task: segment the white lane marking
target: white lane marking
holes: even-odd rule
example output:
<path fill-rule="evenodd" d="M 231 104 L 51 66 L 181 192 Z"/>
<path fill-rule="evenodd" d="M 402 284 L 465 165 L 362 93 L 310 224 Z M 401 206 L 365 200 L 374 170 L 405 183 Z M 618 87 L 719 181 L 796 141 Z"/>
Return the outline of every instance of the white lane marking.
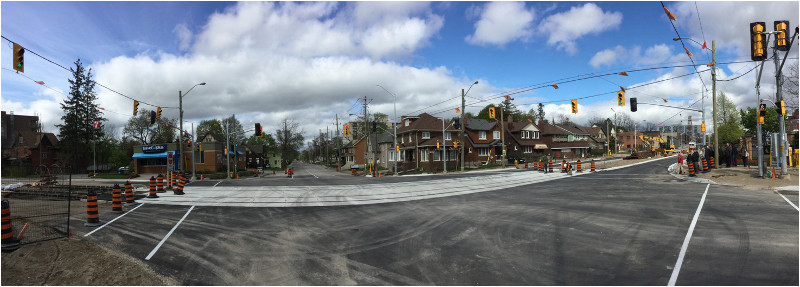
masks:
<path fill-rule="evenodd" d="M 195 206 L 193 205 L 180 220 L 168 233 L 158 244 L 149 254 L 145 259 L 146 260 L 150 260 L 152 257 L 158 250 L 162 245 L 171 235 L 188 215 L 192 211 Z"/>
<path fill-rule="evenodd" d="M 319 177 L 313 174 L 310 174 L 316 178 L 320 178 Z"/>
<path fill-rule="evenodd" d="M 212 187 L 215 187 L 220 183 L 223 181 L 219 181 Z"/>
<path fill-rule="evenodd" d="M 689 242 L 691 238 L 705 200 L 710 184 L 707 184 L 707 186 L 696 211 L 693 219 L 690 225 L 689 229 L 685 238 L 674 269 L 671 276 L 669 281 L 668 286 L 675 286 L 676 281 L 678 277 L 682 264 Z"/>
<path fill-rule="evenodd" d="M 778 195 L 779 195 L 793 207 L 797 210 L 800 211 L 800 208 L 794 204 L 788 199 L 784 196 L 778 192 L 777 191 Z"/>
<path fill-rule="evenodd" d="M 145 204 L 144 203 L 140 203 L 139 205 L 119 216 L 113 219 L 105 224 L 83 236 L 86 237 L 101 229 L 110 224 L 116 220 L 124 216 L 138 208 Z"/>

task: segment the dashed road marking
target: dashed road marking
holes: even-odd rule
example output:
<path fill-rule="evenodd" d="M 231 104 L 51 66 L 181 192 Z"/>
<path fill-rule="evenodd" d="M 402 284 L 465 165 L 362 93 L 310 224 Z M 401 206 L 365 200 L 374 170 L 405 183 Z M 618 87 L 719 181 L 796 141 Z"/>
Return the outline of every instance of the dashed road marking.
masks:
<path fill-rule="evenodd" d="M 176 224 L 168 233 L 158 244 L 148 255 L 145 259 L 146 260 L 150 260 L 152 257 L 177 228 L 185 219 L 194 208 L 195 207 L 194 205 L 190 207 L 190 208 L 186 213 Z"/>

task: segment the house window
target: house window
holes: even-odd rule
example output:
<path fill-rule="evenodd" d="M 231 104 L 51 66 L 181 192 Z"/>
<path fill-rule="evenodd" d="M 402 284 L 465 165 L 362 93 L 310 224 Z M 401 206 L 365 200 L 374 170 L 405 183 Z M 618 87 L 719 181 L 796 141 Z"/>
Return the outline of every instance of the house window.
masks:
<path fill-rule="evenodd" d="M 534 132 L 533 133 L 533 138 L 535 139 L 539 139 L 540 137 L 540 132 L 536 131 Z"/>
<path fill-rule="evenodd" d="M 518 146 L 514 146 L 514 149 L 515 151 L 518 150 Z"/>
<path fill-rule="evenodd" d="M 405 144 L 404 143 L 404 141 L 405 137 L 403 136 L 401 136 L 401 143 Z"/>
<path fill-rule="evenodd" d="M 428 154 L 427 149 L 421 149 L 419 150 L 420 154 L 420 161 L 428 161 Z"/>
<path fill-rule="evenodd" d="M 409 141 L 410 143 L 414 141 L 412 141 L 412 136 L 413 135 L 409 134 Z"/>
<path fill-rule="evenodd" d="M 405 121 L 405 126 L 409 126 L 410 125 L 410 121 L 411 120 L 407 119 Z"/>
<path fill-rule="evenodd" d="M 41 158 L 43 159 L 47 159 L 47 155 L 49 155 L 45 152 L 46 153 L 41 153 Z"/>
<path fill-rule="evenodd" d="M 19 136 L 18 142 L 19 144 L 23 144 L 23 137 L 21 136 Z"/>
<path fill-rule="evenodd" d="M 479 156 L 488 156 L 489 154 L 489 150 L 491 149 L 487 148 L 478 148 L 479 154 Z"/>
<path fill-rule="evenodd" d="M 389 159 L 387 160 L 392 161 L 396 161 L 395 156 L 395 151 L 389 151 L 388 155 Z"/>
<path fill-rule="evenodd" d="M 400 151 L 402 152 L 399 153 L 399 159 L 400 161 L 404 161 L 405 159 L 405 152 Z"/>
<path fill-rule="evenodd" d="M 451 140 L 451 133 L 449 132 L 445 132 L 444 135 L 444 139 L 447 140 Z"/>
<path fill-rule="evenodd" d="M 449 151 L 448 150 L 447 160 L 455 160 L 457 157 L 457 151 L 453 150 Z"/>
<path fill-rule="evenodd" d="M 493 139 L 500 139 L 500 131 L 494 131 L 493 134 Z"/>
<path fill-rule="evenodd" d="M 430 132 L 422 132 L 422 138 L 425 139 L 430 139 Z"/>
<path fill-rule="evenodd" d="M 468 150 L 469 153 L 472 153 L 472 149 L 471 146 Z"/>
<path fill-rule="evenodd" d="M 439 161 L 443 160 L 441 158 L 441 151 L 434 151 L 434 153 L 433 160 L 435 161 Z"/>
<path fill-rule="evenodd" d="M 204 152 L 196 151 L 195 151 L 193 156 L 197 159 L 196 163 L 203 164 L 204 164 Z M 252 163 L 252 158 L 250 158 L 250 159 Z"/>
<path fill-rule="evenodd" d="M 525 146 L 524 149 L 524 151 L 522 152 L 527 153 L 532 153 L 533 147 L 529 146 Z"/>
<path fill-rule="evenodd" d="M 486 131 L 479 131 L 479 140 L 486 140 Z"/>

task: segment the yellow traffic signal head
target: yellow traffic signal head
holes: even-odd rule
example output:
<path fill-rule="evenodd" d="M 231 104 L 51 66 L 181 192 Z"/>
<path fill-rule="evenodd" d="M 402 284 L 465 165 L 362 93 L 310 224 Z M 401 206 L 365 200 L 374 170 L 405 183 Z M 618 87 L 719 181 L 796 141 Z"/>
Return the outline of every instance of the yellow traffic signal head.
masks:
<path fill-rule="evenodd" d="M 437 149 L 441 148 L 440 147 L 440 142 L 437 141 L 436 146 Z"/>
<path fill-rule="evenodd" d="M 766 55 L 765 51 L 766 45 L 766 39 L 762 33 L 765 31 L 765 22 L 754 22 L 750 23 L 751 45 L 751 59 L 754 61 L 761 61 L 766 59 Z"/>
<path fill-rule="evenodd" d="M 493 119 L 497 118 L 495 116 L 495 109 L 494 107 L 490 107 L 489 110 L 489 117 Z"/>
<path fill-rule="evenodd" d="M 625 104 L 625 92 L 623 91 L 618 91 L 617 95 L 618 97 L 618 106 L 624 106 Z"/>
<path fill-rule="evenodd" d="M 24 72 L 24 57 L 25 49 L 21 46 L 18 44 L 14 43 L 13 46 L 13 69 L 19 72 Z"/>
<path fill-rule="evenodd" d="M 760 104 L 757 118 L 757 124 L 763 125 L 765 121 L 766 111 L 766 104 Z"/>
<path fill-rule="evenodd" d="M 572 113 L 578 113 L 578 108 L 577 99 L 573 99 L 572 101 L 571 99 L 571 103 Z"/>
<path fill-rule="evenodd" d="M 162 109 L 161 107 L 157 107 L 157 110 L 156 119 L 160 119 L 162 113 Z"/>
<path fill-rule="evenodd" d="M 706 132 L 706 127 L 704 123 L 701 123 L 701 132 L 704 133 Z"/>
<path fill-rule="evenodd" d="M 782 116 L 786 115 L 785 114 L 785 102 L 782 100 L 778 102 L 777 103 L 776 111 Z"/>
<path fill-rule="evenodd" d="M 782 20 L 780 21 L 775 21 L 774 24 L 776 32 L 780 32 L 776 36 L 776 49 L 783 51 L 789 50 L 788 36 L 789 21 Z"/>
<path fill-rule="evenodd" d="M 396 145 L 396 151 L 399 152 L 400 150 L 400 146 L 398 145 Z"/>
<path fill-rule="evenodd" d="M 344 125 L 343 130 L 343 132 L 345 136 L 349 136 L 350 135 L 349 131 L 349 127 L 348 125 Z"/>
<path fill-rule="evenodd" d="M 133 107 L 133 116 L 137 116 L 138 111 L 138 107 L 139 103 L 138 101 L 134 100 Z"/>
<path fill-rule="evenodd" d="M 458 143 L 457 141 L 453 143 L 453 147 L 456 148 L 460 147 L 459 146 L 459 141 Z"/>

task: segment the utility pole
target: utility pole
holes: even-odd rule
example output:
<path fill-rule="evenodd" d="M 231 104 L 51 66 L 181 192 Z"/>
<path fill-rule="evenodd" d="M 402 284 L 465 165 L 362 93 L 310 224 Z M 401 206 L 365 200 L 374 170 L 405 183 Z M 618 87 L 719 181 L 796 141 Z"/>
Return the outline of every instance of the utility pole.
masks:
<path fill-rule="evenodd" d="M 225 123 L 226 132 L 225 130 L 226 138 L 226 145 L 224 149 L 226 151 L 226 157 L 227 175 L 227 179 L 231 179 L 230 170 L 230 155 L 229 157 L 230 152 L 228 149 L 230 146 L 229 142 L 230 142 L 229 138 L 230 134 L 229 130 L 230 128 L 230 123 L 229 121 Z"/>
<path fill-rule="evenodd" d="M 719 139 L 718 141 L 719 128 L 717 120 L 716 91 L 716 73 L 715 42 L 716 41 L 712 40 L 712 94 L 712 119 L 714 127 L 714 155 L 716 159 L 718 164 L 722 163 L 719 159 Z"/>
<path fill-rule="evenodd" d="M 447 172 L 446 162 L 447 160 L 447 150 L 446 146 L 445 127 L 445 121 L 443 116 L 442 119 L 442 151 L 443 169 L 443 173 L 446 174 Z"/>
<path fill-rule="evenodd" d="M 180 157 L 179 159 L 180 163 L 180 170 L 182 173 L 185 169 L 184 159 L 183 142 L 183 121 L 182 98 L 182 91 L 179 90 L 179 144 L 178 142 Z"/>
<path fill-rule="evenodd" d="M 338 114 L 336 114 L 336 138 L 335 136 L 336 144 L 336 156 L 337 154 L 336 161 L 336 166 L 337 164 L 336 171 L 338 172 L 341 165 L 340 162 L 340 153 L 339 155 L 340 150 L 339 129 Z"/>
<path fill-rule="evenodd" d="M 502 167 L 505 168 L 506 166 L 506 149 L 504 133 L 504 126 L 503 122 L 504 114 L 504 107 L 501 106 L 501 110 L 500 108 L 501 114 L 500 120 L 501 130 L 501 141 L 502 145 L 501 147 L 502 153 L 501 157 Z"/>
<path fill-rule="evenodd" d="M 465 108 L 465 93 L 463 87 L 462 90 L 462 97 L 461 120 L 460 130 L 461 146 L 461 161 L 460 165 L 461 169 L 461 172 L 464 172 L 465 163 L 465 148 L 466 150 L 465 143 L 465 127 L 466 123 L 465 114 L 466 113 Z"/>
<path fill-rule="evenodd" d="M 367 149 L 369 146 L 369 134 L 367 125 L 368 125 L 367 103 L 367 98 L 365 94 L 364 99 L 364 125 L 365 145 L 365 160 L 364 158 L 365 165 L 364 169 L 366 177 L 366 173 L 367 169 L 366 167 L 368 160 L 367 156 L 366 158 L 367 153 Z M 359 156 L 361 155 L 356 155 Z"/>
<path fill-rule="evenodd" d="M 777 144 L 779 148 L 778 152 L 778 156 L 780 168 L 780 174 L 784 175 L 788 174 L 787 169 L 786 158 L 785 129 L 785 124 L 784 115 L 778 113 L 779 119 L 779 123 L 778 140 Z M 776 69 L 776 105 L 783 101 L 782 88 L 783 79 L 782 78 L 782 74 L 780 69 L 782 65 L 779 65 L 779 56 L 778 52 L 777 45 L 774 45 L 773 52 L 774 50 L 773 57 Z M 779 37 L 775 36 L 776 40 Z M 788 37 L 788 30 L 786 33 Z"/>
<path fill-rule="evenodd" d="M 701 114 L 702 118 L 701 120 L 702 124 L 705 124 L 705 108 L 704 104 L 705 94 L 704 95 L 705 90 L 705 86 L 703 86 L 703 88 L 701 91 L 701 100 L 702 112 Z M 706 136 L 706 132 L 701 131 L 702 135 L 702 143 L 704 147 L 707 145 Z"/>

